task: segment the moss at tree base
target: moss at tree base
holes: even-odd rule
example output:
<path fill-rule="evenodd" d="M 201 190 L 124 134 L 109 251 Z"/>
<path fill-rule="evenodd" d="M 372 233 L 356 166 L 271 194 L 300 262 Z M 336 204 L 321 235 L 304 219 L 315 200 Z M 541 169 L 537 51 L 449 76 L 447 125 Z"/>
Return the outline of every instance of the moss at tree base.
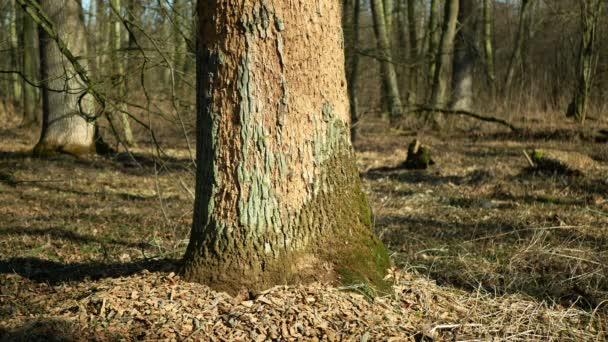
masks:
<path fill-rule="evenodd" d="M 293 246 L 304 246 L 294 250 L 281 249 L 278 254 L 268 253 L 250 241 L 241 242 L 235 246 L 227 247 L 218 253 L 214 242 L 206 241 L 202 238 L 197 242 L 191 243 L 185 256 L 182 273 L 186 280 L 204 283 L 214 289 L 234 294 L 247 290 L 255 292 L 264 290 L 276 285 L 309 283 L 317 281 L 345 285 L 362 284 L 373 291 L 386 292 L 390 291 L 390 285 L 383 280 L 391 264 L 387 251 L 380 240 L 375 236 L 371 228 L 372 221 L 371 212 L 359 178 L 352 151 L 336 154 L 328 160 L 325 165 L 333 189 L 329 191 L 321 191 L 302 209 L 293 227 L 281 227 L 292 237 L 300 241 L 293 241 Z"/>

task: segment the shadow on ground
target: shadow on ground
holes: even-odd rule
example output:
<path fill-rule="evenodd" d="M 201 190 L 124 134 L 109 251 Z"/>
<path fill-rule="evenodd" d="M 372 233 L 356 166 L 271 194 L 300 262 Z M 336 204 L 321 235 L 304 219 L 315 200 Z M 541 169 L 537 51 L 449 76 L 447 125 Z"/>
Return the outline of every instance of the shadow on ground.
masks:
<path fill-rule="evenodd" d="M 143 260 L 125 263 L 102 263 L 98 262 L 80 263 L 70 263 L 66 264 L 32 257 L 20 257 L 4 260 L 0 260 L 0 274 L 16 273 L 33 281 L 51 284 L 88 280 L 96 280 L 104 278 L 113 278 L 124 277 L 138 273 L 144 270 L 152 272 L 160 272 L 164 273 L 175 272 L 179 269 L 180 261 L 176 259 Z"/>

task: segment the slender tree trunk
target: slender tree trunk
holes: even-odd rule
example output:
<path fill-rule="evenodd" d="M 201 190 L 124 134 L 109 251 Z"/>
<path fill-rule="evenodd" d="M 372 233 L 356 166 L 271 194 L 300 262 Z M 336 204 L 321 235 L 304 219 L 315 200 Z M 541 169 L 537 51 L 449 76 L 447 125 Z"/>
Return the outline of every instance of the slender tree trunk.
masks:
<path fill-rule="evenodd" d="M 197 125 L 197 178 L 194 219 L 190 242 L 184 259 L 183 274 L 187 280 L 204 282 L 214 288 L 234 293 L 244 288 L 256 291 L 280 284 L 325 280 L 360 281 L 382 284 L 382 277 L 388 264 L 387 254 L 381 243 L 370 231 L 370 211 L 361 187 L 353 151 L 348 138 L 349 109 L 344 68 L 343 42 L 340 19 L 340 2 L 275 2 L 272 7 L 256 0 L 201 0 L 198 5 L 199 21 L 197 75 L 198 120 Z"/>
<path fill-rule="evenodd" d="M 476 56 L 475 47 L 476 26 L 478 9 L 476 5 L 476 0 L 459 0 L 458 22 L 460 23 L 460 28 L 458 31 L 455 42 L 452 73 L 452 90 L 450 104 L 450 108 L 454 110 L 460 110 L 471 111 L 473 103 L 473 70 Z"/>
<path fill-rule="evenodd" d="M 415 105 L 417 101 L 418 71 L 418 67 L 417 65 L 419 53 L 418 44 L 418 39 L 416 19 L 416 0 L 407 0 L 407 12 L 408 22 L 409 40 L 410 44 L 409 49 L 409 62 L 411 65 L 409 69 L 408 94 L 408 104 Z"/>
<path fill-rule="evenodd" d="M 427 89 L 432 89 L 435 72 L 436 59 L 439 42 L 440 32 L 438 24 L 439 12 L 439 0 L 431 0 L 430 6 L 429 13 L 428 25 L 426 34 L 428 42 L 427 44 L 428 48 L 427 52 L 429 63 L 427 78 L 428 79 L 428 83 Z M 429 93 L 426 94 L 430 101 Z"/>
<path fill-rule="evenodd" d="M 344 0 L 343 9 L 344 9 L 343 20 L 343 24 L 348 29 L 345 33 L 346 41 L 345 49 L 346 71 L 347 84 L 348 88 L 350 116 L 351 122 L 351 141 L 354 142 L 356 140 L 358 127 L 357 126 L 359 119 L 357 104 L 357 83 L 359 74 L 359 56 L 358 49 L 360 41 L 360 22 L 361 0 Z"/>
<path fill-rule="evenodd" d="M 459 9 L 459 0 L 447 0 L 444 13 L 444 19 L 442 27 L 441 40 L 437 53 L 436 58 L 435 72 L 433 80 L 431 99 L 431 107 L 436 108 L 443 108 L 446 103 L 447 81 L 448 73 L 447 66 L 451 59 L 452 52 L 457 20 Z M 436 125 L 440 125 L 441 118 L 439 113 L 433 113 L 433 120 Z"/>
<path fill-rule="evenodd" d="M 403 111 L 397 79 L 394 64 L 392 63 L 390 47 L 388 40 L 388 36 L 385 24 L 385 15 L 382 0 L 371 0 L 373 19 L 376 37 L 377 47 L 379 51 L 379 55 L 381 68 L 381 74 L 383 89 L 387 93 L 382 95 L 382 100 L 387 97 L 390 119 L 393 120 L 399 118 L 403 115 Z"/>
<path fill-rule="evenodd" d="M 393 0 L 382 0 L 383 6 L 385 23 L 386 27 L 387 37 L 389 46 L 392 46 L 393 31 L 394 25 L 393 27 L 394 19 L 394 4 Z"/>
<path fill-rule="evenodd" d="M 20 50 L 22 52 L 21 46 L 19 46 L 19 36 L 17 28 L 18 16 L 16 1 L 12 0 L 11 3 L 11 14 L 9 18 L 10 22 L 10 32 L 11 54 L 11 67 L 15 70 L 20 71 L 21 67 L 19 62 L 21 58 Z M 19 106 L 22 99 L 22 81 L 21 77 L 17 74 L 12 74 L 12 92 L 13 102 Z"/>
<path fill-rule="evenodd" d="M 31 81 L 37 81 L 37 74 L 36 69 L 37 65 L 36 50 L 35 42 L 38 40 L 37 29 L 37 24 L 23 11 L 21 12 L 22 19 L 21 21 L 23 26 L 22 31 L 21 30 L 23 46 L 22 69 L 25 77 Z M 23 94 L 23 117 L 21 125 L 24 126 L 40 125 L 40 118 L 37 114 L 38 103 L 37 94 L 38 89 L 28 83 L 24 83 Z"/>
<path fill-rule="evenodd" d="M 181 78 L 181 74 L 184 70 L 184 55 L 186 50 L 186 46 L 184 38 L 181 31 L 182 25 L 183 4 L 181 0 L 173 0 L 173 13 L 172 11 L 173 19 L 173 33 L 175 45 L 173 56 L 173 62 L 174 68 L 177 73 L 176 80 Z"/>
<path fill-rule="evenodd" d="M 43 123 L 41 137 L 34 150 L 35 155 L 51 155 L 57 153 L 66 153 L 76 155 L 81 155 L 95 152 L 94 136 L 95 126 L 81 115 L 81 110 L 90 116 L 94 113 L 93 101 L 89 95 L 81 96 L 85 90 L 85 86 L 75 72 L 71 64 L 63 55 L 56 44 L 43 29 L 39 31 L 40 43 L 41 77 L 44 86 L 42 90 L 43 104 Z M 69 50 L 76 56 L 86 56 L 86 33 L 79 2 L 71 0 L 40 0 L 40 7 L 55 25 L 54 28 L 58 35 L 66 44 Z M 85 59 L 81 59 L 81 63 L 86 66 Z M 54 90 L 64 90 L 59 92 Z"/>
<path fill-rule="evenodd" d="M 534 0 L 521 0 L 519 15 L 519 20 L 517 34 L 516 32 L 515 45 L 513 51 L 509 59 L 504 86 L 504 90 L 505 98 L 509 98 L 510 91 L 515 74 L 515 70 L 517 66 L 521 64 L 521 55 L 523 43 L 525 35 L 525 23 L 527 19 L 528 14 L 529 4 Z"/>
<path fill-rule="evenodd" d="M 114 69 L 117 76 L 116 78 L 118 83 L 116 89 L 118 95 L 119 107 L 119 117 L 123 128 L 124 138 L 124 143 L 128 146 L 134 146 L 134 140 L 128 116 L 126 113 L 127 107 L 124 103 L 124 97 L 126 97 L 126 79 L 124 69 L 124 58 L 125 54 L 122 51 L 122 24 L 118 16 L 121 12 L 121 0 L 111 0 L 111 6 L 119 13 L 112 13 L 112 33 L 113 51 L 114 49 L 113 57 Z"/>
<path fill-rule="evenodd" d="M 495 94 L 495 76 L 494 55 L 492 39 L 492 0 L 483 0 L 483 29 L 484 51 L 486 72 L 488 85 L 490 87 L 492 98 Z"/>
<path fill-rule="evenodd" d="M 581 39 L 578 52 L 577 71 L 577 82 L 572 101 L 569 105 L 567 112 L 567 117 L 573 117 L 581 123 L 584 123 L 587 115 L 592 80 L 596 62 L 598 58 L 595 49 L 596 39 L 599 23 L 602 13 L 604 0 L 580 0 Z"/>
<path fill-rule="evenodd" d="M 109 48 L 109 40 L 105 37 L 109 37 L 109 29 L 105 0 L 96 0 L 95 30 L 95 72 L 99 75 L 103 75 L 107 59 L 107 55 Z"/>

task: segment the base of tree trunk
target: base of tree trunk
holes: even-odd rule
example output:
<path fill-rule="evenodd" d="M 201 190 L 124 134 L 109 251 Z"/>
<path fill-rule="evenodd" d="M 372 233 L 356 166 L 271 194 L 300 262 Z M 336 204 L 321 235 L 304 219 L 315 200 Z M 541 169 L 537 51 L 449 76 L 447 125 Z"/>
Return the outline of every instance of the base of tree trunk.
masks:
<path fill-rule="evenodd" d="M 46 142 L 40 142 L 33 148 L 33 155 L 37 157 L 49 157 L 64 154 L 66 154 L 78 157 L 82 157 L 88 155 L 95 154 L 96 152 L 95 144 L 86 145 L 76 144 L 70 144 L 62 145 L 54 144 Z"/>
<path fill-rule="evenodd" d="M 321 191 L 302 208 L 298 217 L 292 220 L 293 224 L 289 231 L 293 232 L 290 251 L 284 248 L 277 253 L 266 253 L 263 246 L 257 246 L 253 240 L 259 241 L 258 237 L 242 241 L 238 241 L 229 246 L 216 247 L 216 242 L 203 240 L 198 243 L 191 242 L 185 256 L 182 271 L 184 278 L 190 281 L 201 282 L 215 289 L 233 294 L 239 293 L 244 289 L 255 292 L 264 290 L 276 285 L 308 283 L 318 281 L 326 283 L 337 283 L 345 285 L 364 284 L 366 288 L 384 292 L 388 292 L 391 286 L 383 280 L 390 265 L 389 256 L 381 241 L 372 233 L 372 214 L 365 195 L 362 191 L 357 169 L 354 163 L 354 153 L 348 156 L 334 157 L 330 163 L 328 175 L 336 174 L 331 191 Z M 332 170 L 335 166 L 340 169 Z"/>

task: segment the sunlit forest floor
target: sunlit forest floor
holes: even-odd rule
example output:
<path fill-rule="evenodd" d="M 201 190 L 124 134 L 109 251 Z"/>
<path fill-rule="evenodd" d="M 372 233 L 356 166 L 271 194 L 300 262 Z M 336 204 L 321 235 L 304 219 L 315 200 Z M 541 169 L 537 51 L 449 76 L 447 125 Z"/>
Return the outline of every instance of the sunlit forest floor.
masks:
<path fill-rule="evenodd" d="M 529 129 L 519 135 L 491 125 L 453 124 L 449 134 L 395 129 L 380 120 L 364 119 L 356 145 L 361 173 L 375 216 L 375 229 L 392 252 L 394 292 L 373 295 L 365 287 L 333 287 L 322 284 L 274 288 L 260 294 L 231 297 L 198 284 L 187 283 L 175 275 L 177 264 L 186 247 L 191 223 L 194 170 L 184 142 L 164 143 L 169 147 L 162 161 L 154 161 L 154 147 L 142 141 L 131 152 L 85 160 L 62 156 L 41 161 L 28 155 L 37 138 L 35 133 L 9 126 L 0 128 L 0 340 L 136 340 L 321 340 L 392 341 L 475 340 L 604 340 L 608 338 L 608 144 L 594 141 L 592 129 L 608 123 L 595 121 L 586 131 L 572 124 L 559 124 L 561 118 L 536 120 L 530 114 L 527 121 L 515 121 Z M 595 167 L 578 176 L 530 171 L 522 150 L 535 147 L 577 152 L 593 158 Z M 406 158 L 407 144 L 417 137 L 432 148 L 436 163 L 427 170 L 412 171 L 396 167 Z"/>

